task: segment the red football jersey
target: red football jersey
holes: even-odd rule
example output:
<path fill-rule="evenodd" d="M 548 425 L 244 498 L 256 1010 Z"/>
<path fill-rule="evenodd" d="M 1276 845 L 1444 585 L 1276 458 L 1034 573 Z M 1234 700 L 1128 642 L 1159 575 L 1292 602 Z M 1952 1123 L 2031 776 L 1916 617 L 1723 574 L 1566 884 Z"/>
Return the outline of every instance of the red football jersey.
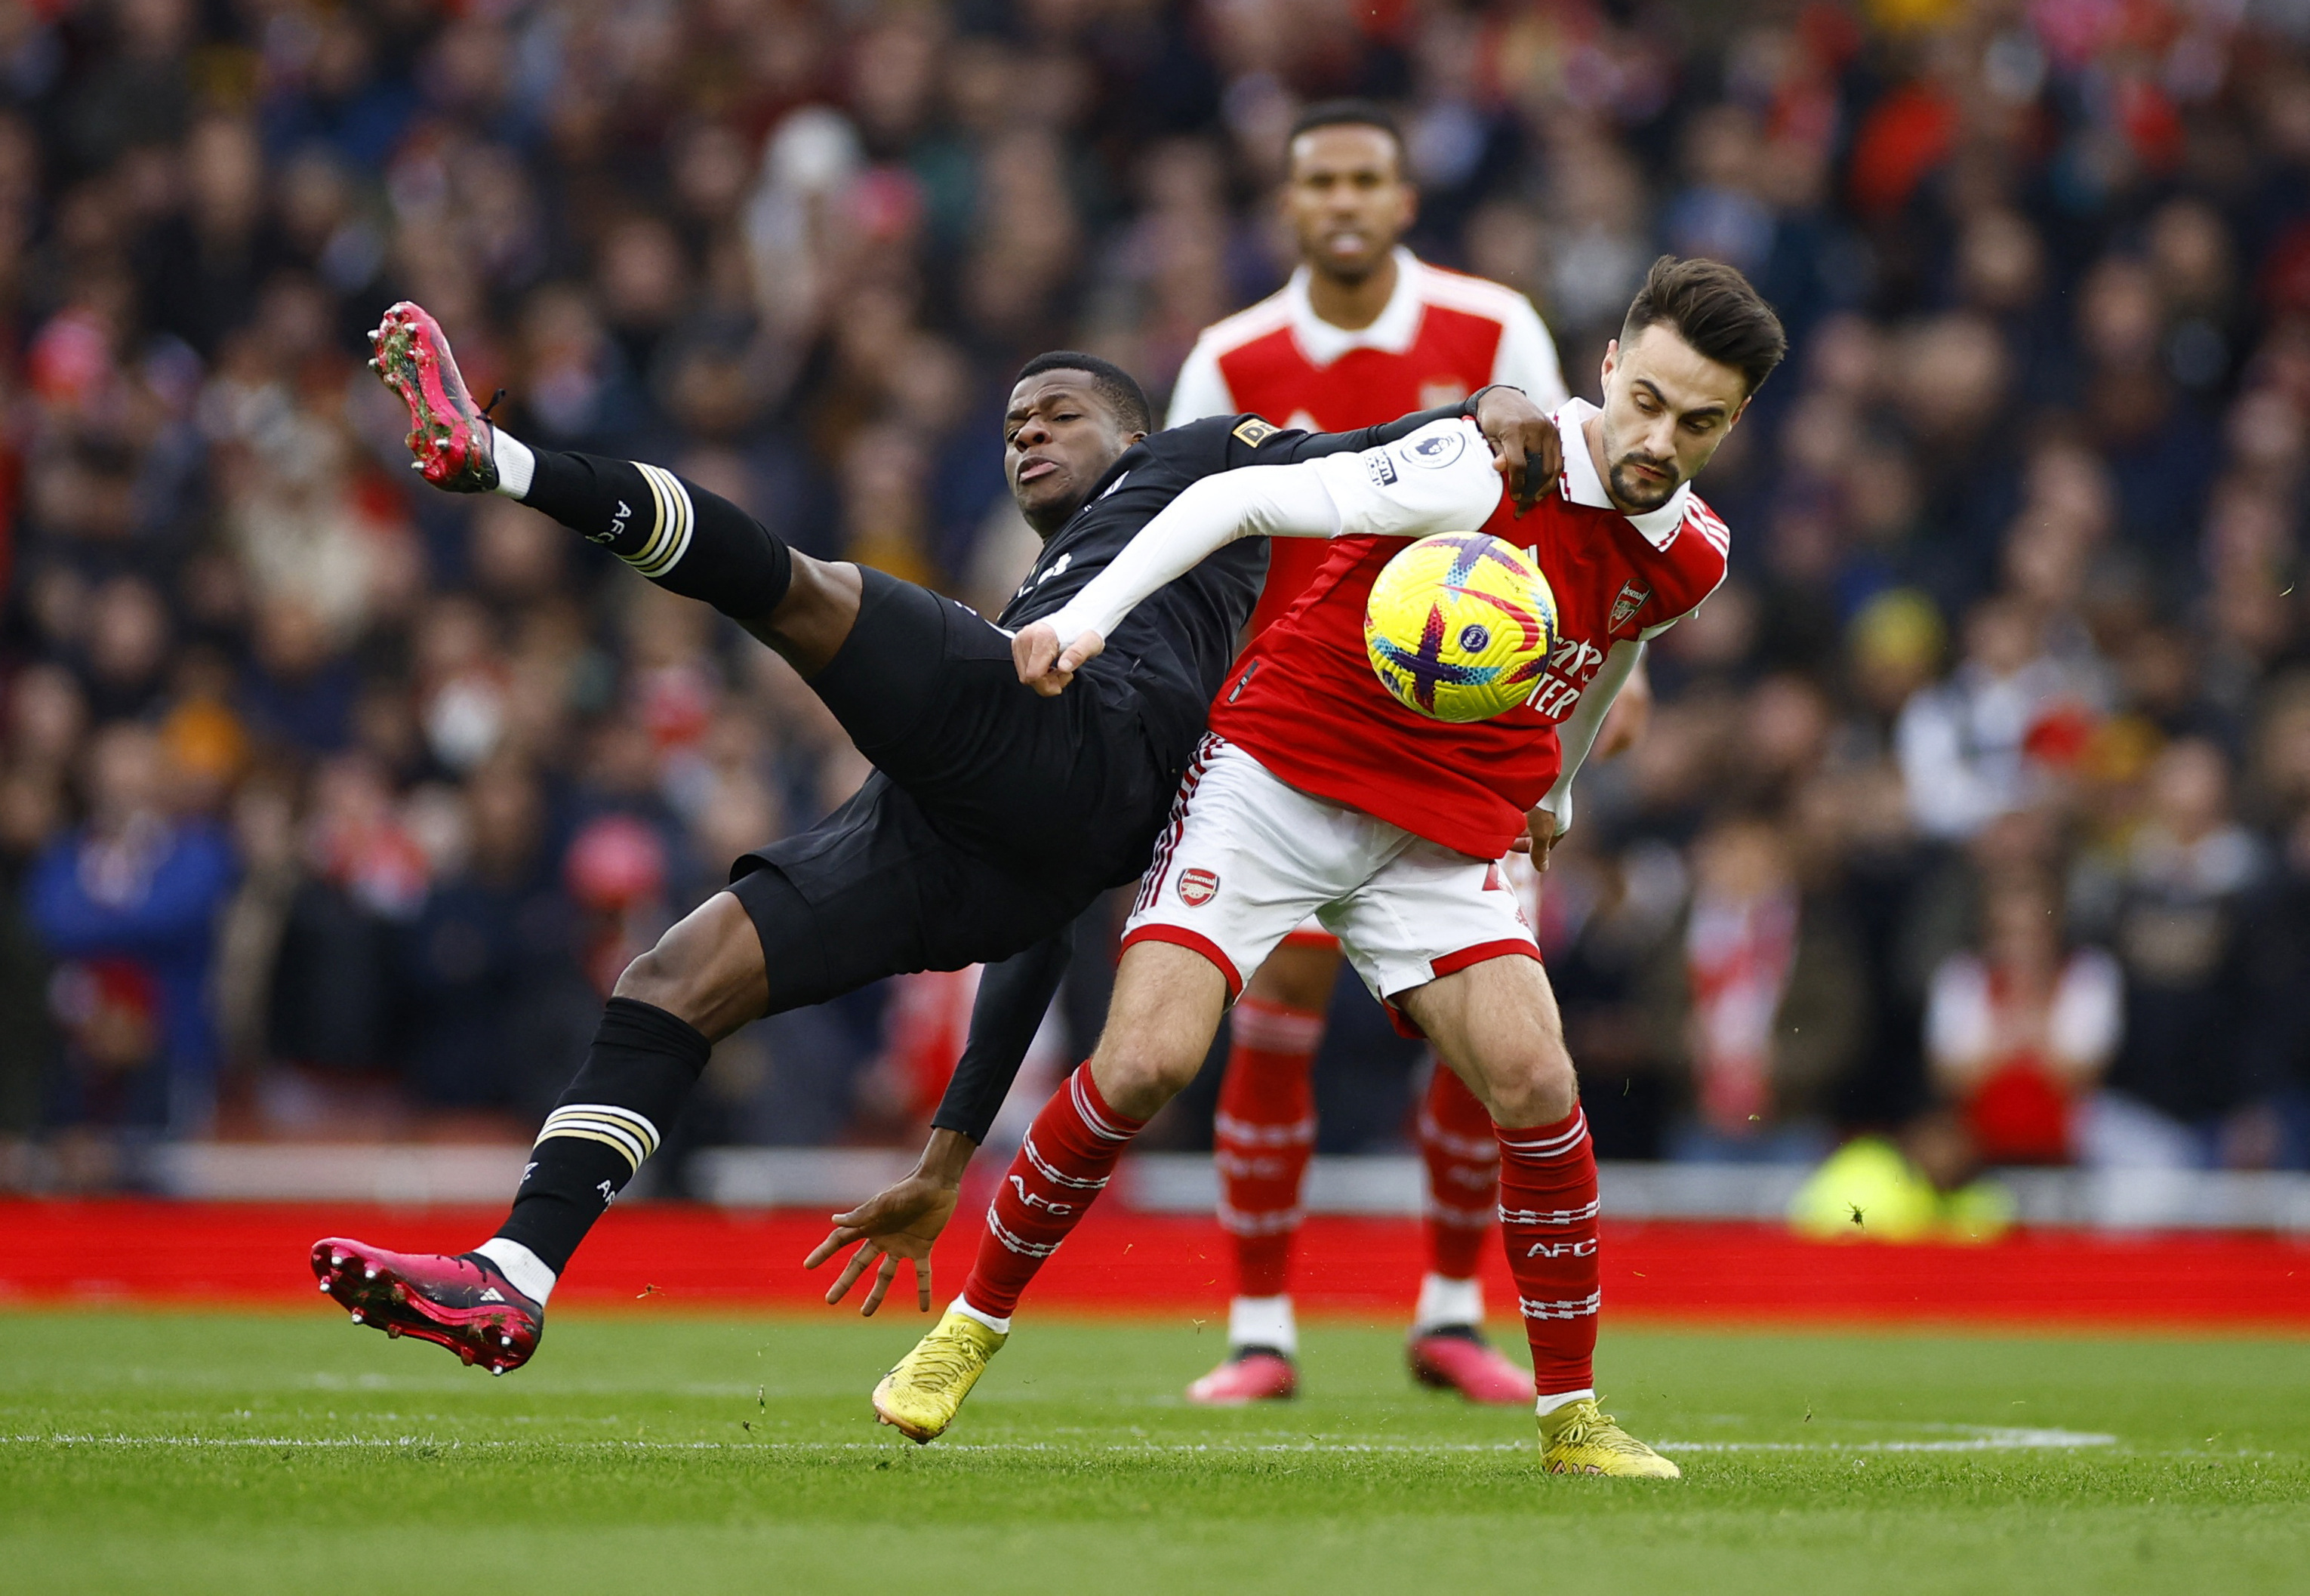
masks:
<path fill-rule="evenodd" d="M 1397 284 L 1387 306 L 1369 327 L 1350 331 L 1323 322 L 1311 309 L 1304 266 L 1274 295 L 1206 330 L 1184 364 L 1174 388 L 1167 424 L 1176 426 L 1208 416 L 1251 412 L 1287 428 L 1336 432 L 1388 421 L 1409 412 L 1454 403 L 1488 384 L 1503 383 L 1523 389 L 1541 408 L 1552 411 L 1568 396 L 1552 341 L 1526 297 L 1500 284 L 1429 265 L 1399 247 Z M 1322 541 L 1278 538 L 1272 542 L 1269 574 L 1249 629 L 1255 637 L 1283 614 L 1323 567 L 1330 551 Z"/>
<path fill-rule="evenodd" d="M 1316 578 L 1284 616 L 1251 643 L 1213 706 L 1209 725 L 1295 787 L 1377 817 L 1444 846 L 1479 858 L 1498 858 L 1524 829 L 1526 814 L 1554 785 L 1561 766 L 1557 725 L 1571 715 L 1615 642 L 1651 637 L 1694 609 L 1724 577 L 1729 539 L 1724 525 L 1687 485 L 1661 509 L 1631 517 L 1612 507 L 1581 433 L 1594 406 L 1575 399 L 1556 412 L 1566 460 L 1557 492 L 1518 518 L 1504 495 L 1481 530 L 1533 551 L 1558 601 L 1559 638 L 1546 672 L 1528 703 L 1492 719 L 1458 725 L 1429 718 L 1401 704 L 1376 678 L 1362 636 L 1366 603 L 1377 573 L 1410 539 L 1363 535 L 1306 541 L 1326 553 Z"/>

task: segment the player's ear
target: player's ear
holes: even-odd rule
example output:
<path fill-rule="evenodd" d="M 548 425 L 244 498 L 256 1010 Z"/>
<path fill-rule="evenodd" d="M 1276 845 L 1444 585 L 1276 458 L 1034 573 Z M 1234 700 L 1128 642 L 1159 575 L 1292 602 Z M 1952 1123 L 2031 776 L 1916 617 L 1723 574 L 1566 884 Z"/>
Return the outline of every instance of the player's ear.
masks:
<path fill-rule="evenodd" d="M 1615 338 L 1608 340 L 1601 364 L 1601 377 L 1602 385 L 1608 387 L 1618 363 L 1619 340 Z"/>

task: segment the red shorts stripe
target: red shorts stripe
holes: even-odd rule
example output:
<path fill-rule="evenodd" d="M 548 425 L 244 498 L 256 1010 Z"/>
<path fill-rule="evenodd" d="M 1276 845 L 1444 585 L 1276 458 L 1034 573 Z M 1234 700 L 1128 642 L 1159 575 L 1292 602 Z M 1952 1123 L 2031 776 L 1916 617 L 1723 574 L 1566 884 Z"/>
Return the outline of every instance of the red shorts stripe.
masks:
<path fill-rule="evenodd" d="M 1524 939 L 1499 939 L 1453 951 L 1430 961 L 1431 979 L 1437 979 L 1492 959 L 1508 957 L 1523 957 L 1544 963 L 1535 944 Z M 1425 1035 L 1397 1005 L 1393 993 L 1383 1004 L 1393 1026 L 1399 1035 L 1412 1040 L 1426 1040 Z"/>
<path fill-rule="evenodd" d="M 1431 961 L 1432 978 L 1440 978 L 1497 958 L 1522 956 L 1540 962 L 1541 954 L 1532 941 L 1521 939 L 1502 939 L 1479 944 L 1447 954 Z"/>
<path fill-rule="evenodd" d="M 1230 1005 L 1241 996 L 1244 979 L 1226 953 L 1213 941 L 1192 930 L 1160 923 L 1150 923 L 1128 932 L 1122 940 L 1121 948 L 1125 950 L 1138 942 L 1150 940 L 1181 946 L 1203 957 L 1216 967 L 1226 982 Z"/>

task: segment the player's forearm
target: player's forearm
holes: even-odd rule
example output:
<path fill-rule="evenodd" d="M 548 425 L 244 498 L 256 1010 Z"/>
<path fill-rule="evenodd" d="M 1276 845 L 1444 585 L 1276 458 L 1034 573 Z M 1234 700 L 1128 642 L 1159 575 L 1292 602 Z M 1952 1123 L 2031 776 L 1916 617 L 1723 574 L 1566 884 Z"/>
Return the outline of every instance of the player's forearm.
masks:
<path fill-rule="evenodd" d="M 1072 953 L 1069 934 L 1064 932 L 984 970 L 974 1006 L 966 1045 L 932 1123 L 934 1127 L 966 1138 L 973 1145 L 983 1142 L 1004 1100 L 1063 977 Z"/>
<path fill-rule="evenodd" d="M 1315 464 L 1246 467 L 1206 477 L 1189 485 L 1131 540 L 1119 555 L 1060 610 L 1046 619 L 1064 644 L 1089 631 L 1106 637 L 1138 603 L 1232 541 L 1255 535 L 1328 537 L 1339 531 L 1340 515 Z"/>
<path fill-rule="evenodd" d="M 1559 836 L 1572 825 L 1572 785 L 1576 774 L 1594 746 L 1605 716 L 1646 651 L 1643 642 L 1624 638 L 1612 646 L 1573 713 L 1558 728 L 1561 759 L 1559 776 L 1539 805 L 1554 816 Z"/>

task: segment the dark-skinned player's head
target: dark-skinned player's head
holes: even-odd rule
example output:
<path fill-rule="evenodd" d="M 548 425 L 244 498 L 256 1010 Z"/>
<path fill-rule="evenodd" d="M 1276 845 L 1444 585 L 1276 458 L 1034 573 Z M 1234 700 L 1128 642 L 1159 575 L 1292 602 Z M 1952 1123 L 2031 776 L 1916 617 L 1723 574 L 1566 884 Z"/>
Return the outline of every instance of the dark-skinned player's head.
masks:
<path fill-rule="evenodd" d="M 1360 283 L 1378 270 L 1417 217 L 1417 193 L 1405 169 L 1403 138 L 1385 108 L 1366 100 L 1334 100 L 1310 106 L 1295 122 L 1290 137 L 1283 206 L 1303 261 L 1314 271 L 1347 283 Z"/>
<path fill-rule="evenodd" d="M 1004 418 L 1005 473 L 1018 507 L 1030 525 L 1046 537 L 1057 530 L 1080 508 L 1093 486 L 1125 452 L 1153 429 L 1152 410 L 1141 386 L 1128 372 L 1100 357 L 1075 351 L 1054 351 L 1037 356 L 1020 368 Z"/>
<path fill-rule="evenodd" d="M 1636 514 L 1659 507 L 1706 464 L 1749 402 L 1785 354 L 1786 338 L 1777 316 L 1738 270 L 1716 261 L 1663 256 L 1654 262 L 1628 313 L 1620 338 L 1610 343 L 1602 363 L 1602 443 L 1608 490 L 1619 507 Z"/>

